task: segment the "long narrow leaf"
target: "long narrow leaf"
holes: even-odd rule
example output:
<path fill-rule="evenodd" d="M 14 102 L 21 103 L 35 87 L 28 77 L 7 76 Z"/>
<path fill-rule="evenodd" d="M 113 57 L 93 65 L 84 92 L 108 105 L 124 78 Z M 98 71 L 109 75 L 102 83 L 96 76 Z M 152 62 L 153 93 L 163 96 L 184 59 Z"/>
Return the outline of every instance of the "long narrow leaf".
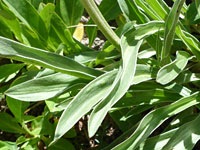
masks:
<path fill-rule="evenodd" d="M 200 118 L 200 114 L 196 119 L 188 123 L 187 123 L 180 127 L 170 139 L 166 145 L 164 146 L 163 150 L 175 149 L 188 150 L 192 149 L 197 142 L 199 139 L 200 141 L 200 133 L 199 128 Z"/>
<path fill-rule="evenodd" d="M 197 58 L 199 61 L 200 59 L 200 45 L 198 39 L 197 40 L 194 36 L 187 32 L 183 30 L 179 27 L 178 29 L 177 27 L 176 33 L 181 39 L 189 49 Z"/>
<path fill-rule="evenodd" d="M 79 22 L 83 13 L 83 9 L 84 9 L 80 1 L 81 0 L 69 0 L 71 1 L 65 0 L 61 0 L 57 2 L 60 7 L 60 14 L 64 21 L 67 25 L 68 26 L 73 25 L 77 25 Z M 73 30 L 74 32 L 74 29 Z"/>
<path fill-rule="evenodd" d="M 47 30 L 43 21 L 39 15 L 39 14 L 33 6 L 26 0 L 3 0 L 8 6 L 16 15 L 20 20 L 38 34 L 44 42 L 48 37 L 48 34 Z"/>
<path fill-rule="evenodd" d="M 161 56 L 163 57 L 161 57 L 164 62 L 162 63 L 166 64 L 169 59 L 171 58 L 169 58 L 171 50 L 171 47 L 175 33 L 175 29 L 178 21 L 179 20 L 179 16 L 182 8 L 185 1 L 186 0 L 182 0 L 178 1 L 175 1 L 175 2 L 169 14 L 165 23 L 165 30 L 164 41 L 164 45 L 163 50 Z"/>
<path fill-rule="evenodd" d="M 52 98 L 65 91 L 69 89 L 78 85 L 80 86 L 82 82 L 79 78 L 75 77 L 60 73 L 56 73 L 51 75 L 38 78 L 27 81 L 12 87 L 7 90 L 5 94 L 13 98 L 24 101 L 38 101 L 45 100 L 51 98 Z"/>
<path fill-rule="evenodd" d="M 177 79 L 175 81 L 179 84 L 183 84 L 191 82 L 198 81 L 200 80 L 200 74 L 199 73 L 195 73 L 187 72 L 189 73 L 184 72 L 183 73 L 179 75 Z"/>
<path fill-rule="evenodd" d="M 123 149 L 129 150 L 136 149 L 152 132 L 158 127 L 167 119 L 172 116 L 177 114 L 184 110 L 185 110 L 190 107 L 199 103 L 200 101 L 200 97 L 199 93 L 196 93 L 188 97 L 183 98 L 176 102 L 167 106 L 157 109 L 151 112 L 145 116 L 141 122 L 138 127 L 132 135 L 126 140 L 125 141 L 114 148 L 113 147 L 114 150 Z"/>
<path fill-rule="evenodd" d="M 10 58 L 21 61 L 33 64 L 43 66 L 41 67 L 46 67 L 54 70 L 73 75 L 83 78 L 91 79 L 96 77 L 102 74 L 101 72 L 82 65 L 71 59 L 67 57 L 62 56 L 49 52 L 39 49 L 30 47 L 11 40 L 1 37 L 0 38 L 0 56 L 3 57 Z"/>
<path fill-rule="evenodd" d="M 200 15 L 200 0 L 195 0 L 196 7 L 199 15 Z"/>
<path fill-rule="evenodd" d="M 89 136 L 92 137 L 96 132 L 107 113 L 110 109 L 127 91 L 132 83 L 135 74 L 136 66 L 138 51 L 143 40 L 143 38 L 156 32 L 160 30 L 160 26 L 164 25 L 160 22 L 151 22 L 144 25 L 141 25 L 141 28 L 138 28 L 138 30 L 133 29 L 127 32 L 121 39 L 121 45 L 123 62 L 122 69 L 122 73 L 121 78 L 118 83 L 115 84 L 117 85 L 113 85 L 114 87 L 112 91 L 111 91 L 109 95 L 104 97 L 103 102 L 97 105 L 91 114 L 88 125 L 89 132 Z"/>
<path fill-rule="evenodd" d="M 122 11 L 125 15 L 128 20 L 131 21 L 136 20 L 138 24 L 147 23 L 150 19 L 141 11 L 139 6 L 136 4 L 134 0 L 118 0 L 118 2 Z M 150 36 L 146 39 L 148 43 L 149 44 L 150 44 L 152 48 L 154 48 L 157 52 L 158 50 L 157 57 L 160 58 L 160 56 L 162 49 L 161 43 L 162 43 L 160 38 L 153 35 Z"/>
<path fill-rule="evenodd" d="M 97 78 L 91 82 L 80 91 L 67 107 L 63 113 L 59 121 L 56 129 L 54 138 L 54 142 L 58 140 L 62 136 L 69 130 L 73 127 L 76 122 L 84 115 L 90 111 L 94 105 L 100 101 L 109 90 L 111 87 L 113 81 L 114 81 L 117 71 L 118 70 L 114 70 L 114 71 L 106 73 L 101 76 Z"/>
<path fill-rule="evenodd" d="M 179 95 L 179 94 L 171 92 L 171 91 L 163 89 L 145 90 L 139 90 L 135 89 L 135 90 L 129 92 L 129 94 L 133 95 L 134 96 L 124 97 L 117 103 L 112 107 L 128 107 L 147 104 L 153 105 L 152 104 L 167 102 L 173 102 L 181 98 L 182 96 Z"/>
<path fill-rule="evenodd" d="M 137 150 L 163 150 L 162 148 L 165 146 L 170 139 L 175 133 L 178 129 L 178 128 L 171 130 L 167 132 L 161 134 L 157 136 L 150 138 L 149 138 L 141 144 Z"/>
<path fill-rule="evenodd" d="M 156 13 L 164 20 L 167 15 L 167 12 L 158 1 L 159 0 L 145 0 L 147 4 L 148 5 L 153 8 L 151 9 L 155 11 L 153 12 Z"/>
<path fill-rule="evenodd" d="M 11 12 L 8 8 L 4 6 L 2 1 L 0 1 L 0 10 L 1 8 L 0 18 L 3 20 L 1 21 L 6 23 L 6 24 L 15 35 L 17 39 L 21 42 L 23 42 L 21 34 L 20 24 L 19 21 L 14 14 L 14 13 Z"/>

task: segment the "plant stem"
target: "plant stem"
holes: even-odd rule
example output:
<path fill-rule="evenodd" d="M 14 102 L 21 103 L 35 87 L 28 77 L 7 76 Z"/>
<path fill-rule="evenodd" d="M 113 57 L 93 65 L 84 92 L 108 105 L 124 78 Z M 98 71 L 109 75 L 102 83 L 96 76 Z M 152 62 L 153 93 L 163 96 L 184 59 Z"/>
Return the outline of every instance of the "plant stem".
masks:
<path fill-rule="evenodd" d="M 30 130 L 28 128 L 24 122 L 21 123 L 23 124 L 21 124 L 23 128 L 29 135 L 34 137 L 34 133 L 33 135 Z"/>
<path fill-rule="evenodd" d="M 116 47 L 116 49 L 120 50 L 120 40 L 119 38 L 116 34 L 111 28 L 101 13 L 93 0 L 80 0 L 90 16 L 96 24 L 100 30 L 109 41 L 111 43 Z"/>

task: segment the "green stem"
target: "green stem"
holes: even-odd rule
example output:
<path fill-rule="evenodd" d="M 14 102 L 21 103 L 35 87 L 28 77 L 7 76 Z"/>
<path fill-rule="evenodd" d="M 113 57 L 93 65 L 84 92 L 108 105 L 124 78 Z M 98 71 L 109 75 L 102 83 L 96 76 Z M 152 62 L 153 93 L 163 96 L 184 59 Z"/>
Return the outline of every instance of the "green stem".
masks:
<path fill-rule="evenodd" d="M 100 30 L 109 41 L 111 43 L 116 47 L 116 49 L 120 50 L 120 46 L 119 42 L 120 40 L 119 38 L 111 28 L 101 13 L 93 0 L 80 0 L 90 16 L 96 24 Z"/>
<path fill-rule="evenodd" d="M 34 136 L 28 128 L 24 122 L 21 123 L 23 124 L 21 124 L 23 128 L 29 135 L 34 137 Z"/>

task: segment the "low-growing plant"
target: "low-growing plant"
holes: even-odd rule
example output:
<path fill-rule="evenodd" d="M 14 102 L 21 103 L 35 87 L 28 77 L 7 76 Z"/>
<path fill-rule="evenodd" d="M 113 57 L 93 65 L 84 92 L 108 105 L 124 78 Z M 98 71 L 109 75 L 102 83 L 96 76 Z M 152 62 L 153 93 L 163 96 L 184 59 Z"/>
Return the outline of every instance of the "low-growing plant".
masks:
<path fill-rule="evenodd" d="M 200 131 L 198 127 L 200 122 L 199 110 L 200 96 L 199 92 L 200 70 L 200 45 L 198 40 L 200 33 L 199 25 L 200 21 L 200 1 L 197 0 L 186 5 L 185 0 L 175 0 L 172 8 L 163 0 L 104 0 L 98 5 L 92 0 L 0 0 L 0 107 L 0 149 L 39 149 L 60 150 L 87 149 L 92 148 L 110 150 L 191 150 L 199 147 Z M 101 32 L 106 40 L 103 47 L 99 50 L 95 50 L 91 47 L 95 39 Z M 105 133 L 101 130 L 106 130 L 111 125 L 114 138 L 108 142 L 104 141 Z M 89 41 L 88 46 L 80 42 L 83 37 L 84 27 Z M 81 23 L 81 16 L 90 16 L 86 24 Z M 82 139 L 87 139 L 85 144 Z"/>

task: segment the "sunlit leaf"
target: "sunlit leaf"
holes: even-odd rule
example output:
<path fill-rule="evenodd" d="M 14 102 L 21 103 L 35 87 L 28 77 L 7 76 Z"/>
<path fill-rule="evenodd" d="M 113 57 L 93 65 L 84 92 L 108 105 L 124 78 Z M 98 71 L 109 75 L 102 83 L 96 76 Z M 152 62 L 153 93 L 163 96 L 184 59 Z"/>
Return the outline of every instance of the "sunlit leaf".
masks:
<path fill-rule="evenodd" d="M 157 82 L 162 84 L 166 84 L 170 82 L 176 78 L 183 70 L 186 66 L 191 56 L 186 52 L 182 51 L 177 51 L 177 56 L 175 60 L 171 63 L 164 66 L 160 69 L 157 75 L 156 80 Z"/>
<path fill-rule="evenodd" d="M 62 136 L 69 130 L 70 130 L 77 121 L 85 114 L 90 111 L 93 106 L 100 101 L 109 90 L 111 86 L 111 83 L 114 81 L 117 70 L 111 72 L 109 72 L 97 78 L 84 87 L 75 97 L 67 107 L 63 113 L 59 121 L 55 132 L 54 141 L 58 140 Z"/>
<path fill-rule="evenodd" d="M 83 78 L 89 78 L 89 79 L 93 78 L 102 74 L 101 72 L 87 67 L 82 65 L 67 57 L 61 56 L 57 54 L 49 52 L 39 49 L 30 47 L 11 40 L 1 37 L 0 38 L 0 56 L 3 57 L 10 58 L 21 61 L 38 65 L 49 68 L 54 70 L 73 75 L 82 77 Z"/>
<path fill-rule="evenodd" d="M 170 139 L 166 145 L 164 146 L 163 150 L 176 149 L 180 149 L 185 150 L 192 149 L 196 143 L 200 138 L 200 133 L 198 127 L 200 121 L 200 117 L 199 115 L 196 119 L 190 122 L 185 124 L 178 129 Z"/>
<path fill-rule="evenodd" d="M 199 93 L 196 93 L 188 97 L 183 98 L 179 100 L 172 104 L 162 107 L 151 112 L 145 116 L 133 134 L 126 140 L 125 141 L 114 148 L 112 149 L 125 149 L 129 150 L 137 148 L 153 131 L 157 128 L 167 119 L 171 116 L 175 115 L 188 108 L 199 103 L 200 101 Z"/>

